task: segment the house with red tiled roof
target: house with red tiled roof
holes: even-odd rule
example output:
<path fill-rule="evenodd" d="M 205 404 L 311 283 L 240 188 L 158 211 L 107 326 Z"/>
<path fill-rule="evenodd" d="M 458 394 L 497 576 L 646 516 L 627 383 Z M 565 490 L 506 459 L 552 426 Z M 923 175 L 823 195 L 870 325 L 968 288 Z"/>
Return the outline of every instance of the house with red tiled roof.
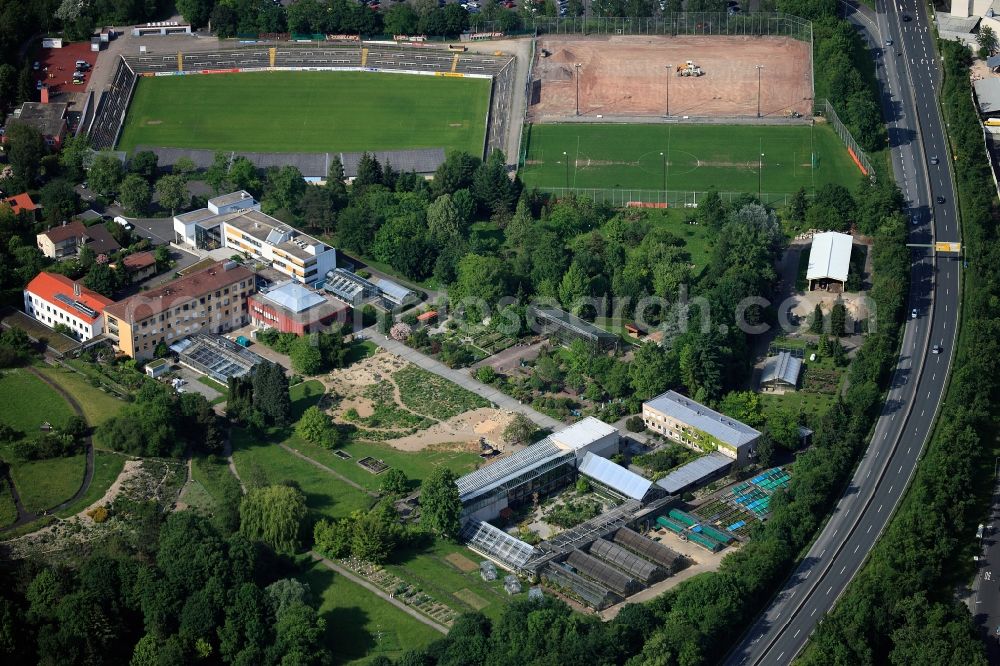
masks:
<path fill-rule="evenodd" d="M 41 272 L 28 284 L 24 291 L 24 310 L 29 316 L 51 327 L 62 324 L 68 327 L 76 339 L 84 342 L 104 332 L 104 308 L 113 305 L 113 301 L 60 274 Z"/>
<path fill-rule="evenodd" d="M 33 201 L 28 193 L 24 192 L 4 199 L 4 202 L 10 206 L 15 214 L 18 214 L 23 211 L 33 213 L 39 208 Z"/>
<path fill-rule="evenodd" d="M 133 283 L 138 282 L 156 274 L 156 264 L 154 252 L 148 251 L 132 253 L 121 260 L 125 270 Z M 117 269 L 117 265 L 114 264 L 111 266 Z"/>

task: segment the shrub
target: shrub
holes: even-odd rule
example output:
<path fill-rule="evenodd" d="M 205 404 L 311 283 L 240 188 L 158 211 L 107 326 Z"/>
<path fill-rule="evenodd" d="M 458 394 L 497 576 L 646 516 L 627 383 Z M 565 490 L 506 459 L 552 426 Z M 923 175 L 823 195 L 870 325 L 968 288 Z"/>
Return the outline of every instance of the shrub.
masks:
<path fill-rule="evenodd" d="M 630 432 L 638 433 L 643 432 L 646 428 L 645 424 L 641 416 L 635 415 L 627 419 L 626 424 L 626 429 Z"/>

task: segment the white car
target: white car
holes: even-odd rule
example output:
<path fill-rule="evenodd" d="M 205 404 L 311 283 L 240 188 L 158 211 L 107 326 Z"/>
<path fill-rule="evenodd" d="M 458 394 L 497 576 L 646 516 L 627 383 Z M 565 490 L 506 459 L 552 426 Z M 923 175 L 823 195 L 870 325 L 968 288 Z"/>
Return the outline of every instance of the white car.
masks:
<path fill-rule="evenodd" d="M 914 307 L 911 311 L 911 319 L 916 319 L 918 316 L 918 310 Z"/>

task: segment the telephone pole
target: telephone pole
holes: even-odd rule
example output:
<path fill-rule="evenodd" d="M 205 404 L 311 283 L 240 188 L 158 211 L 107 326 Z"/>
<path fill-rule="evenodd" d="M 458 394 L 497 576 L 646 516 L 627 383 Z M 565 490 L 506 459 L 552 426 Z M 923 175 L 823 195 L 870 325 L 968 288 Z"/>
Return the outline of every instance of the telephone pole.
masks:
<path fill-rule="evenodd" d="M 757 117 L 760 118 L 761 116 L 761 70 L 765 67 L 759 64 L 755 66 L 757 70 L 758 78 L 758 84 L 757 107 Z"/>
<path fill-rule="evenodd" d="M 576 116 L 580 116 L 580 69 L 582 65 L 581 63 L 575 63 L 576 95 Z"/>
<path fill-rule="evenodd" d="M 672 74 L 673 74 L 672 70 L 673 66 L 670 64 L 665 65 L 668 73 L 667 75 L 666 86 L 666 115 L 668 118 L 670 114 L 669 101 L 670 101 L 669 94 L 669 85 Z"/>

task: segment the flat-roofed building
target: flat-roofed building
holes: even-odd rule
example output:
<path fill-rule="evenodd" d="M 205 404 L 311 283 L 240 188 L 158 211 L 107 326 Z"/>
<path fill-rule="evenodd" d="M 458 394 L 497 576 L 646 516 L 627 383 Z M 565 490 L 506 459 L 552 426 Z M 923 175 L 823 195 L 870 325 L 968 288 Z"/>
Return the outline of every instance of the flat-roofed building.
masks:
<path fill-rule="evenodd" d="M 67 131 L 66 113 L 69 104 L 63 103 L 24 102 L 7 120 L 5 127 L 6 131 L 0 138 L 5 143 L 12 127 L 18 124 L 22 124 L 32 127 L 41 133 L 43 138 L 48 145 L 55 148 L 60 148 Z"/>
<path fill-rule="evenodd" d="M 290 281 L 257 293 L 250 297 L 249 307 L 251 322 L 255 326 L 271 328 L 283 332 L 301 335 L 323 330 L 333 324 L 345 321 L 349 308 L 346 304 L 328 298 L 294 281 Z"/>
<path fill-rule="evenodd" d="M 109 299 L 60 274 L 41 272 L 28 284 L 23 293 L 25 313 L 42 323 L 52 327 L 61 324 L 68 328 L 75 339 L 82 341 L 89 340 L 103 332 L 105 323 L 104 311 L 114 303 Z"/>
<path fill-rule="evenodd" d="M 115 341 L 118 349 L 129 357 L 144 359 L 152 357 L 158 344 L 163 343 L 169 346 L 172 342 L 197 333 L 221 334 L 245 325 L 249 322 L 248 299 L 256 290 L 254 273 L 235 262 L 220 262 L 205 269 L 180 278 L 154 289 L 140 293 L 117 303 L 105 310 L 107 335 Z"/>
<path fill-rule="evenodd" d="M 221 225 L 224 217 L 247 210 L 260 210 L 260 204 L 245 190 L 233 192 L 208 199 L 207 207 L 174 216 L 173 220 L 174 224 L 175 240 L 178 244 L 186 244 L 196 248 L 209 250 L 224 247 L 221 232 Z"/>
<path fill-rule="evenodd" d="M 377 286 L 370 281 L 344 268 L 337 268 L 327 272 L 323 286 L 325 290 L 351 306 L 357 307 L 379 296 L 380 292 Z"/>
<path fill-rule="evenodd" d="M 642 416 L 645 425 L 652 431 L 695 450 L 706 451 L 717 451 L 735 460 L 741 465 L 747 463 L 754 455 L 761 433 L 755 429 L 705 406 L 674 391 L 667 392 L 643 403 Z"/>
<path fill-rule="evenodd" d="M 275 219 L 257 210 L 247 210 L 222 220 L 222 234 L 224 246 L 244 253 L 267 263 L 276 270 L 300 282 L 313 283 L 321 281 L 326 273 L 336 267 L 336 249 Z"/>

